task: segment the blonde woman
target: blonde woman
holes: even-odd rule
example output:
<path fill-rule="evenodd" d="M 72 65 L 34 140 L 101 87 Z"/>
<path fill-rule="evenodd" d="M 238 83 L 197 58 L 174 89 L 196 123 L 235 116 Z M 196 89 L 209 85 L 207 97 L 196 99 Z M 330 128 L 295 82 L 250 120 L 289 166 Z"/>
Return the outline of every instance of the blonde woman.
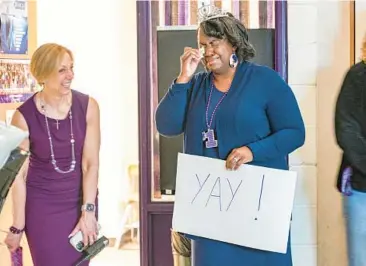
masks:
<path fill-rule="evenodd" d="M 95 241 L 97 233 L 96 207 L 100 137 L 99 110 L 97 102 L 91 97 L 71 89 L 71 84 L 74 77 L 73 63 L 73 54 L 69 49 L 57 44 L 50 43 L 43 45 L 37 49 L 32 57 L 30 68 L 31 72 L 43 89 L 21 105 L 14 114 L 12 124 L 29 132 L 29 138 L 21 144 L 21 148 L 30 151 L 29 163 L 15 181 L 13 187 L 14 216 L 13 224 L 5 241 L 11 251 L 15 251 L 18 247 L 24 231 L 26 233 L 34 265 L 39 266 L 65 266 L 74 265 L 81 255 L 69 244 L 69 236 L 81 230 L 84 237 L 84 244 L 91 244 Z"/>
<path fill-rule="evenodd" d="M 344 210 L 346 222 L 347 232 L 348 256 L 349 266 L 355 266 L 366 265 L 366 255 L 365 251 L 366 247 L 366 182 L 366 66 L 365 62 L 366 56 L 366 43 L 364 41 L 362 51 L 362 60 L 351 67 L 348 71 L 344 79 L 338 98 L 336 105 L 335 122 L 335 131 L 338 144 L 343 151 L 342 159 L 337 182 L 337 188 L 343 195 L 344 201 Z"/>

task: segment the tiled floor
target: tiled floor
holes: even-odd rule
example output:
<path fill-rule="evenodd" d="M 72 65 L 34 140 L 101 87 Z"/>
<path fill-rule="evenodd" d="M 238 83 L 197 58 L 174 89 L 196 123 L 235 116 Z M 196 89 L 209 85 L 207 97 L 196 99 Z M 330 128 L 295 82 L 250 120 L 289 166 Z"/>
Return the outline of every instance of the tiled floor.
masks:
<path fill-rule="evenodd" d="M 102 251 L 98 256 L 93 259 L 90 265 L 91 266 L 140 266 L 140 259 L 139 250 L 128 250 L 120 249 L 118 250 L 114 248 L 110 247 Z"/>

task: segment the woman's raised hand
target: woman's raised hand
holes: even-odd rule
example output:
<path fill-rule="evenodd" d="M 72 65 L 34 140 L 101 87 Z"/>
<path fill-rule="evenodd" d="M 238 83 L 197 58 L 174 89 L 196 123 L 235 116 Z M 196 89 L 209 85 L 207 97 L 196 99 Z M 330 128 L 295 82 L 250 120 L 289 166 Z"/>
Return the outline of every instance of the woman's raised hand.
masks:
<path fill-rule="evenodd" d="M 194 74 L 200 62 L 201 58 L 201 56 L 199 50 L 190 47 L 186 47 L 185 46 L 183 55 L 180 57 L 181 69 L 178 79 L 177 78 L 176 83 L 186 83 L 190 81 L 190 80 Z"/>

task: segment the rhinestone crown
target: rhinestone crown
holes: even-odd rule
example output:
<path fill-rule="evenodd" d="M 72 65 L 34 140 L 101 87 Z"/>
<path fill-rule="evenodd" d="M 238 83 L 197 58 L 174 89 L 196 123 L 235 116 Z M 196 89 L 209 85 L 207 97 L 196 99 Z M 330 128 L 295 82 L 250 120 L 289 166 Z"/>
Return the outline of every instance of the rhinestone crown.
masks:
<path fill-rule="evenodd" d="M 222 10 L 213 5 L 201 5 L 203 6 L 198 9 L 198 19 L 199 23 L 216 18 L 225 17 L 229 17 L 228 12 Z"/>

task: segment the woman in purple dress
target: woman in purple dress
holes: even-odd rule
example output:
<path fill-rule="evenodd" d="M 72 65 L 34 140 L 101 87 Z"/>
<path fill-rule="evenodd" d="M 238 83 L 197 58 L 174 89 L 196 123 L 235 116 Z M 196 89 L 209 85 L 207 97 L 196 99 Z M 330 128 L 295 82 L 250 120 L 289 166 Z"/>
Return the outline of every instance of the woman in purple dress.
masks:
<path fill-rule="evenodd" d="M 50 43 L 43 45 L 36 50 L 32 58 L 30 67 L 33 76 L 43 88 L 41 92 L 35 94 L 18 108 L 13 117 L 12 124 L 29 132 L 29 138 L 21 144 L 21 148 L 30 151 L 29 163 L 25 163 L 13 186 L 13 224 L 5 241 L 11 251 L 16 250 L 19 246 L 24 231 L 27 237 L 34 266 L 69 266 L 74 265 L 81 255 L 69 242 L 69 237 L 82 230 L 84 245 L 91 245 L 97 238 L 97 224 L 96 211 L 100 140 L 99 106 L 93 98 L 71 89 L 71 83 L 74 77 L 72 52 L 66 48 L 57 44 Z"/>

